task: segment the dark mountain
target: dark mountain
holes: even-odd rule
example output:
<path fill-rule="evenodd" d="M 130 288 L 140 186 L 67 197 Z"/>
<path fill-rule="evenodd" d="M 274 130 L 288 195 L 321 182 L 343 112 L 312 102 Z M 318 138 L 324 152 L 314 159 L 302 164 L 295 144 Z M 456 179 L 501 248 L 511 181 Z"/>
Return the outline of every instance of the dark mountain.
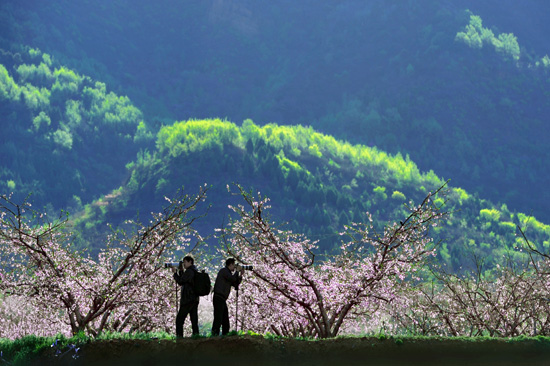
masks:
<path fill-rule="evenodd" d="M 284 1 L 271 2 L 216 0 L 196 2 L 166 1 L 160 4 L 143 1 L 96 2 L 59 0 L 52 2 L 6 0 L 2 4 L 2 48 L 13 51 L 21 44 L 39 48 L 78 72 L 107 83 L 115 93 L 129 96 L 143 112 L 150 125 L 158 127 L 176 119 L 224 117 L 237 122 L 250 118 L 258 123 L 302 124 L 350 141 L 378 147 L 387 151 L 407 153 L 424 170 L 433 169 L 441 176 L 453 179 L 456 184 L 493 200 L 506 202 L 512 207 L 550 221 L 548 185 L 550 178 L 547 168 L 549 135 L 546 117 L 550 113 L 549 76 L 539 61 L 550 51 L 547 36 L 550 5 L 539 1 L 459 1 L 420 0 L 389 3 L 385 1 Z M 495 36 L 512 34 L 516 37 L 520 52 L 517 60 L 487 44 L 478 50 L 456 40 L 456 35 L 468 25 L 471 14 L 478 15 Z"/>
<path fill-rule="evenodd" d="M 442 181 L 450 178 L 456 199 L 452 205 L 467 213 L 446 225 L 449 246 L 439 254 L 448 263 L 459 267 L 458 247 L 476 248 L 494 257 L 515 246 L 514 225 L 532 225 L 532 235 L 545 246 L 548 227 L 530 216 L 550 223 L 550 172 L 546 167 L 549 156 L 550 66 L 547 16 L 550 6 L 538 1 L 456 1 L 425 0 L 394 2 L 375 0 L 261 2 L 250 0 L 165 1 L 159 4 L 147 1 L 3 1 L 0 5 L 0 189 L 24 196 L 32 191 L 35 202 L 51 210 L 65 208 L 78 213 L 90 236 L 101 234 L 95 229 L 107 220 L 119 221 L 140 211 L 148 212 L 164 196 L 184 184 L 188 189 L 203 183 L 213 184 L 214 213 L 205 228 L 212 229 L 222 221 L 226 199 L 224 185 L 235 181 L 262 190 L 281 205 L 275 211 L 276 218 L 323 241 L 323 248 L 329 250 L 341 225 L 359 218 L 366 209 L 378 214 L 381 221 L 400 215 L 402 197 L 416 199 Z M 215 116 L 235 122 L 232 137 L 211 145 L 208 135 L 189 136 L 174 130 L 169 134 L 203 148 L 166 155 L 161 135 L 181 121 L 196 119 L 208 127 Z M 311 140 L 315 130 L 344 144 L 386 152 L 407 162 L 387 177 L 386 165 L 360 165 L 351 156 L 334 154 L 327 139 Z M 284 125 L 286 134 L 308 135 L 298 146 L 282 146 L 268 134 Z M 239 137 L 250 125 L 266 129 L 261 138 Z M 402 174 L 412 166 L 419 178 L 423 171 L 429 177 L 405 182 Z"/>
<path fill-rule="evenodd" d="M 162 128 L 157 135 L 157 149 L 151 154 L 140 155 L 138 160 L 130 166 L 132 176 L 125 185 L 111 194 L 87 206 L 74 220 L 74 225 L 82 235 L 82 239 L 96 249 L 102 240 L 90 240 L 95 237 L 101 237 L 105 222 L 119 222 L 140 212 L 145 213 L 159 209 L 166 196 L 171 197 L 183 184 L 187 192 L 192 193 L 205 183 L 209 185 L 207 204 L 211 205 L 208 216 L 197 221 L 195 226 L 202 235 L 212 235 L 215 229 L 227 225 L 231 211 L 227 205 L 244 204 L 239 196 L 228 192 L 227 187 L 234 193 L 239 191 L 233 183 L 239 183 L 247 191 L 258 192 L 271 199 L 271 210 L 267 214 L 279 227 L 306 234 L 309 239 L 318 241 L 322 253 L 330 253 L 340 246 L 342 228 L 354 222 L 364 222 L 368 220 L 366 212 L 371 213 L 378 231 L 389 222 L 397 222 L 407 216 L 407 205 L 420 202 L 429 193 L 445 183 L 432 172 L 422 173 L 410 159 L 399 154 L 392 156 L 375 148 L 347 143 L 302 126 L 282 126 L 271 124 L 261 127 L 248 120 L 240 127 L 231 122 L 218 120 L 181 121 Z M 496 205 L 456 187 L 449 187 L 449 194 L 436 200 L 436 204 L 452 214 L 431 232 L 436 242 L 440 242 L 437 259 L 455 271 L 472 269 L 474 257 L 481 258 L 486 270 L 510 258 L 514 260 L 524 259 L 522 238 L 517 235 L 516 225 L 522 227 L 534 244 L 545 251 L 550 241 L 550 227 L 525 214 L 511 211 L 505 204 Z M 211 237 L 206 242 L 216 244 L 217 240 Z"/>

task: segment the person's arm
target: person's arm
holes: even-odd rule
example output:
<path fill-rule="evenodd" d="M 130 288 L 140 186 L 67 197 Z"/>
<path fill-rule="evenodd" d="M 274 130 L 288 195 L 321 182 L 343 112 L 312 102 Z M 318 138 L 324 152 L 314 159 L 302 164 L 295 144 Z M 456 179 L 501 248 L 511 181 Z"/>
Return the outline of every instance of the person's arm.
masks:
<path fill-rule="evenodd" d="M 232 274 L 230 270 L 228 268 L 224 268 L 226 269 L 223 273 L 222 275 L 225 280 L 231 284 L 231 286 L 236 287 L 241 283 L 242 279 L 243 278 L 239 275 L 239 271 L 236 271 Z"/>
<path fill-rule="evenodd" d="M 174 278 L 176 282 L 180 285 L 183 285 L 187 283 L 191 283 L 194 276 L 194 272 L 191 268 L 187 270 L 183 271 L 175 271 L 174 274 Z"/>

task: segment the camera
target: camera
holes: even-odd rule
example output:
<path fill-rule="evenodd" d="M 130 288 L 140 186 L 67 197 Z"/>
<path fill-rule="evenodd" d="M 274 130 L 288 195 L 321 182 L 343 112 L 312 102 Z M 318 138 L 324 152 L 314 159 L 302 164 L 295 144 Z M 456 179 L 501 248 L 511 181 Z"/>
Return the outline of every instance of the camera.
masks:
<path fill-rule="evenodd" d="M 253 270 L 253 265 L 245 265 L 237 264 L 237 268 L 239 269 L 248 270 Z"/>
<path fill-rule="evenodd" d="M 181 269 L 182 267 L 182 263 L 181 261 L 179 262 L 168 262 L 164 263 L 164 268 L 176 268 Z"/>

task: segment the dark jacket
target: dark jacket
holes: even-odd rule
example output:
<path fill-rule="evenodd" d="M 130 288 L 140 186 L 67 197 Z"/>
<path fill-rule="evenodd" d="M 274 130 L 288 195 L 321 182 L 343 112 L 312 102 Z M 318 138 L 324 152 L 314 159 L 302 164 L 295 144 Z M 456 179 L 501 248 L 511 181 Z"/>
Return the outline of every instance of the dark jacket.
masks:
<path fill-rule="evenodd" d="M 184 271 L 178 271 L 174 274 L 174 278 L 177 283 L 182 286 L 181 291 L 181 295 L 180 304 L 182 305 L 190 303 L 199 301 L 199 297 L 195 293 L 193 288 L 194 280 L 195 273 L 198 272 L 197 268 L 193 265 Z"/>
<path fill-rule="evenodd" d="M 219 271 L 216 279 L 213 293 L 218 295 L 222 297 L 227 300 L 230 294 L 231 286 L 238 288 L 238 285 L 242 282 L 242 278 L 236 270 L 233 275 L 227 266 Z"/>

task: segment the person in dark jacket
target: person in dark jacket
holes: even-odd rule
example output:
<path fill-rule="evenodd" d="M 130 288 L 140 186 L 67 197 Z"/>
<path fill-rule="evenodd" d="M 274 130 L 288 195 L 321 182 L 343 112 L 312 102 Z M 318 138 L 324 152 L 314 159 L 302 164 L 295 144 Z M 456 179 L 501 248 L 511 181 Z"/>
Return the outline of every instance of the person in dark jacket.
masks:
<path fill-rule="evenodd" d="M 182 262 L 183 270 L 179 270 L 176 268 L 172 268 L 174 274 L 174 278 L 177 283 L 182 286 L 181 291 L 180 306 L 176 318 L 176 337 L 183 337 L 183 326 L 187 315 L 190 315 L 191 325 L 192 323 L 192 335 L 199 335 L 198 318 L 198 314 L 199 296 L 196 295 L 193 288 L 195 273 L 198 271 L 194 264 L 194 258 L 191 256 L 185 256 Z"/>
<path fill-rule="evenodd" d="M 227 304 L 226 302 L 229 296 L 231 288 L 232 286 L 238 291 L 238 286 L 241 282 L 244 269 L 240 268 L 236 268 L 235 258 L 227 258 L 225 267 L 220 270 L 216 278 L 213 293 L 214 293 L 213 298 L 214 316 L 212 328 L 212 336 L 218 336 L 220 332 L 220 325 L 222 329 L 222 335 L 225 335 L 229 333 L 230 324 Z"/>

